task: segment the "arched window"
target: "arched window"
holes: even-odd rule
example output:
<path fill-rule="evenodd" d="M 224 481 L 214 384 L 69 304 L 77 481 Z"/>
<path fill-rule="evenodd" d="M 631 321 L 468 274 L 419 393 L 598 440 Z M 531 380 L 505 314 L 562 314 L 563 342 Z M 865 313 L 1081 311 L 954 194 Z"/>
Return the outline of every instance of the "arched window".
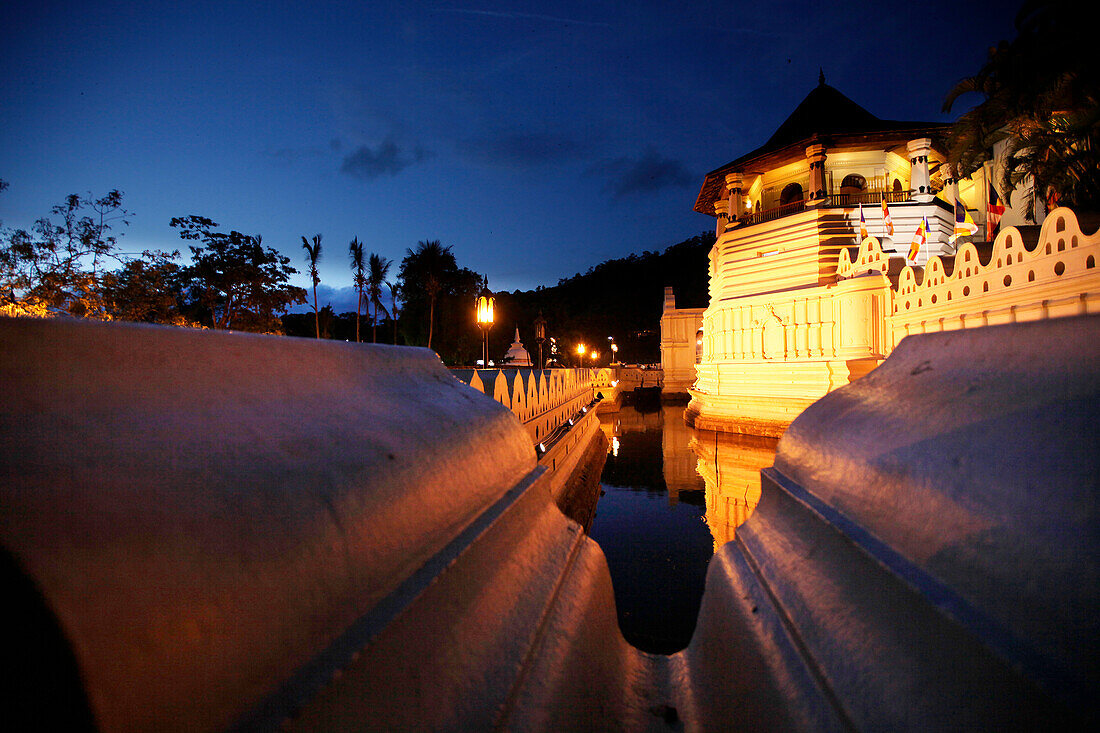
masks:
<path fill-rule="evenodd" d="M 701 363 L 701 359 L 703 352 L 703 329 L 699 328 L 696 335 L 695 362 L 697 364 Z"/>
<path fill-rule="evenodd" d="M 902 184 L 899 179 L 895 178 L 893 182 L 892 187 L 893 192 L 902 192 Z"/>
<path fill-rule="evenodd" d="M 796 183 L 791 183 L 782 190 L 780 198 L 780 206 L 794 202 L 803 200 L 803 190 L 800 184 Z"/>
<path fill-rule="evenodd" d="M 845 176 L 841 184 L 840 193 L 845 194 L 860 193 L 864 191 L 866 187 L 866 180 L 862 175 L 856 174 L 850 174 Z"/>

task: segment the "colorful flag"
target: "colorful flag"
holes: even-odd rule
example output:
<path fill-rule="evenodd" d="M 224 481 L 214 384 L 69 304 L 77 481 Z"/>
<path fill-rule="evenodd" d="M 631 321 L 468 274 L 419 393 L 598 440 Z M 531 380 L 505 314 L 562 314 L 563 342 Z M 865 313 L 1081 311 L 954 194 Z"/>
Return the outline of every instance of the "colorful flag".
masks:
<path fill-rule="evenodd" d="M 927 241 L 928 227 L 927 218 L 924 217 L 918 227 L 913 237 L 908 257 L 909 260 L 914 261 L 921 248 L 925 245 Z"/>
<path fill-rule="evenodd" d="M 894 234 L 894 228 L 885 196 L 882 199 L 881 204 L 886 236 L 892 237 Z"/>
<path fill-rule="evenodd" d="M 979 229 L 960 200 L 956 197 L 954 206 L 955 218 L 955 222 L 953 234 L 948 239 L 949 243 L 954 243 L 958 237 L 974 234 Z"/>
<path fill-rule="evenodd" d="M 987 210 L 987 218 L 986 222 L 987 230 L 987 237 L 988 241 L 993 241 L 995 235 L 1000 221 L 1007 208 L 1000 201 L 995 188 L 990 182 Z"/>
<path fill-rule="evenodd" d="M 860 237 L 861 241 L 869 236 L 866 222 L 863 209 L 862 208 L 862 203 L 859 204 L 860 210 Z"/>

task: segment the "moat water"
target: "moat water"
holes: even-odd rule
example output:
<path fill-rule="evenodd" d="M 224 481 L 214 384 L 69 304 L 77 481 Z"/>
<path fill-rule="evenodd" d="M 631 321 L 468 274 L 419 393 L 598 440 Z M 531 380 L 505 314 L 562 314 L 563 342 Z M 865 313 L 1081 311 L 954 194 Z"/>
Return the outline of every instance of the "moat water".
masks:
<path fill-rule="evenodd" d="M 713 553 L 733 537 L 737 526 L 744 522 L 759 501 L 759 470 L 772 462 L 776 440 L 691 430 L 683 421 L 683 406 L 655 405 L 649 410 L 624 405 L 620 411 L 599 416 L 610 450 L 601 478 L 601 494 L 589 534 L 603 548 L 611 573 L 620 628 L 628 642 L 647 652 L 667 654 L 683 649 L 692 637 L 704 589 L 707 569 Z"/>

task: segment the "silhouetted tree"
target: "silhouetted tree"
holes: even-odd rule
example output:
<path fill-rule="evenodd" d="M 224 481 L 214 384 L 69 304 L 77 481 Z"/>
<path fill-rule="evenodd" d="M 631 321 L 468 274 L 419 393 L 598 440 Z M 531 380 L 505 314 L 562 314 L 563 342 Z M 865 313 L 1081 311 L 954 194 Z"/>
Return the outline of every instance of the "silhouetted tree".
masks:
<path fill-rule="evenodd" d="M 313 308 L 315 316 L 315 324 L 316 338 L 320 339 L 321 335 L 318 306 L 317 297 L 317 286 L 320 282 L 319 272 L 317 266 L 321 253 L 321 246 L 322 234 L 317 234 L 313 237 L 312 246 L 305 236 L 301 236 L 303 248 L 306 250 L 309 257 L 310 267 L 309 273 L 311 278 L 313 290 Z"/>
<path fill-rule="evenodd" d="M 122 207 L 122 193 L 113 189 L 101 198 L 70 194 L 62 204 L 51 207 L 50 216 L 38 219 L 30 231 L 19 229 L 5 233 L 0 251 L 0 284 L 10 297 L 30 305 L 64 310 L 73 316 L 108 318 L 102 296 L 101 268 L 107 259 L 121 264 L 127 260 L 116 251 L 117 237 L 110 233 L 116 225 L 128 225 L 131 213 Z"/>
<path fill-rule="evenodd" d="M 289 265 L 290 260 L 272 248 L 263 248 L 261 236 L 249 236 L 236 231 L 225 233 L 216 231 L 218 224 L 205 217 L 191 215 L 183 218 L 172 218 L 170 225 L 178 229 L 181 239 L 201 241 L 201 246 L 190 246 L 193 263 L 182 272 L 184 294 L 188 299 L 187 307 L 194 320 L 209 319 L 214 328 L 243 330 L 263 332 L 277 331 L 281 325 L 276 314 L 285 312 L 291 305 L 305 303 L 305 290 L 288 284 L 289 277 L 298 271 Z"/>
<path fill-rule="evenodd" d="M 105 307 L 111 318 L 118 320 L 188 326 L 197 325 L 182 316 L 181 306 L 184 300 L 183 268 L 175 261 L 180 256 L 178 251 L 169 253 L 145 251 L 141 259 L 129 260 L 118 271 L 105 273 L 103 277 L 103 298 Z"/>
<path fill-rule="evenodd" d="M 379 308 L 386 312 L 385 306 L 381 303 L 381 289 L 392 263 L 389 259 L 384 258 L 375 253 L 371 253 L 369 260 L 369 272 L 367 280 L 369 289 L 369 298 L 374 307 L 372 323 L 372 342 L 377 344 L 377 334 L 378 312 Z"/>
<path fill-rule="evenodd" d="M 363 246 L 356 237 L 349 244 L 349 252 L 354 276 L 353 280 L 357 293 L 356 330 L 356 341 L 360 343 L 360 316 L 365 285 L 366 284 L 364 258 L 364 250 Z"/>
<path fill-rule="evenodd" d="M 1080 4 L 1064 0 L 1034 0 L 1025 4 L 1016 18 L 1017 38 L 990 49 L 989 60 L 976 75 L 959 81 L 944 100 L 944 111 L 949 111 L 960 96 L 974 91 L 985 99 L 958 119 L 949 135 L 949 160 L 960 176 L 968 176 L 990 158 L 993 144 L 1006 140 L 1006 150 L 999 184 L 1008 202 L 1016 186 L 1030 176 L 1034 184 L 1025 206 L 1025 214 L 1034 217 L 1034 196 L 1091 210 L 1100 209 L 1100 79 L 1093 56 L 1092 25 L 1083 20 Z"/>
<path fill-rule="evenodd" d="M 447 278 L 457 272 L 457 264 L 450 246 L 444 247 L 439 240 L 419 241 L 416 250 L 408 249 L 400 268 L 399 279 L 407 304 L 412 303 L 416 293 L 422 292 L 426 295 L 428 302 L 428 324 L 427 347 L 431 349 L 434 326 L 436 301 Z M 407 315 L 409 308 L 405 308 Z"/>
<path fill-rule="evenodd" d="M 400 288 L 398 284 L 393 282 L 387 282 L 391 297 L 391 317 L 393 324 L 393 344 L 397 346 L 397 330 L 399 314 L 398 311 L 398 302 L 400 294 Z"/>

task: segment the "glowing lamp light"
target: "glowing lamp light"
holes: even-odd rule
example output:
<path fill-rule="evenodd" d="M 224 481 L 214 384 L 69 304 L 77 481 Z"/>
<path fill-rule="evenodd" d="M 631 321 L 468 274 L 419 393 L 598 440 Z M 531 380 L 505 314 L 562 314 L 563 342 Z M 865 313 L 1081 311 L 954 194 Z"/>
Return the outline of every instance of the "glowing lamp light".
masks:
<path fill-rule="evenodd" d="M 482 333 L 483 339 L 483 363 L 486 367 L 489 365 L 488 352 L 488 335 L 494 322 L 495 300 L 488 289 L 487 285 L 483 288 L 482 295 L 478 296 L 475 302 L 476 306 L 475 311 L 476 321 L 479 329 Z"/>
<path fill-rule="evenodd" d="M 599 356 L 599 352 L 593 350 L 590 354 L 591 359 L 594 361 L 598 360 Z"/>
<path fill-rule="evenodd" d="M 479 326 L 482 327 L 491 326 L 494 321 L 495 299 L 491 296 L 482 295 L 477 298 L 476 305 L 476 319 Z"/>
<path fill-rule="evenodd" d="M 576 348 L 576 352 L 578 356 L 583 356 L 586 351 L 586 346 L 583 344 L 579 344 Z"/>

